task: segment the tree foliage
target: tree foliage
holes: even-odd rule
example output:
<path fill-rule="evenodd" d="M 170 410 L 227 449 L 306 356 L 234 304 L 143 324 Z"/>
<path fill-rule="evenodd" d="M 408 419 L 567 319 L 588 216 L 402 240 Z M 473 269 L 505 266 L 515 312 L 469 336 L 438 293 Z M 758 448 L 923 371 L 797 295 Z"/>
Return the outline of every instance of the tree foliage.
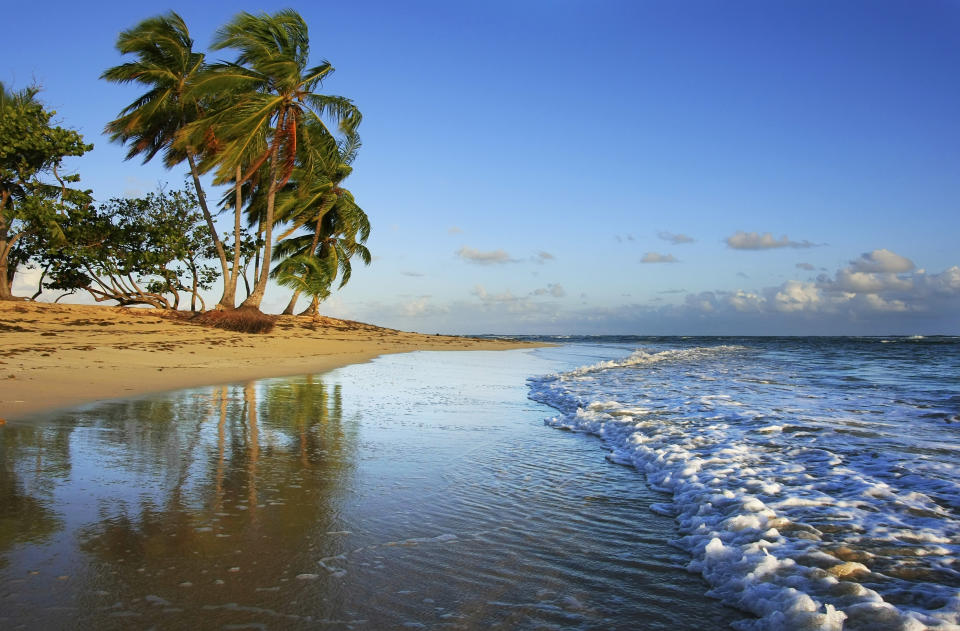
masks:
<path fill-rule="evenodd" d="M 38 90 L 32 87 L 19 91 L 10 91 L 0 83 L 0 299 L 12 299 L 12 282 L 19 266 L 28 262 L 35 250 L 64 242 L 64 226 L 75 219 L 91 202 L 91 193 L 70 186 L 80 180 L 78 175 L 61 173 L 63 160 L 68 157 L 81 156 L 93 147 L 85 143 L 79 133 L 56 125 L 52 122 L 55 112 L 46 110 L 36 99 Z M 31 243 L 29 250 L 21 244 Z"/>
<path fill-rule="evenodd" d="M 68 245 L 49 252 L 43 259 L 47 280 L 44 284 L 46 289 L 72 292 L 85 290 L 97 301 L 115 301 L 121 305 L 148 305 L 160 308 L 178 308 L 182 291 L 191 295 L 191 308 L 204 307 L 199 291 L 210 289 L 218 276 L 216 268 L 204 262 L 211 258 L 209 235 L 194 194 L 187 188 L 179 191 L 160 191 L 137 198 L 114 198 L 96 208 L 90 208 L 81 221 L 72 223 L 66 234 Z"/>

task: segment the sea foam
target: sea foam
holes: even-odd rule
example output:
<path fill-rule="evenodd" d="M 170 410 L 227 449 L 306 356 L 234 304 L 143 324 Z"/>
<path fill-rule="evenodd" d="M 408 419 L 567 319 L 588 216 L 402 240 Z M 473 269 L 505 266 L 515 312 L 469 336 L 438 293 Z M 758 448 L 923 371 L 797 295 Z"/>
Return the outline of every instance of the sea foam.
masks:
<path fill-rule="evenodd" d="M 874 435 L 855 438 L 842 434 L 851 424 L 849 399 L 860 395 L 810 382 L 796 368 L 743 345 L 721 345 L 660 350 L 643 348 L 625 356 L 530 380 L 531 397 L 561 412 L 545 421 L 549 426 L 593 434 L 604 439 L 611 461 L 636 466 L 652 488 L 671 495 L 671 501 L 651 505 L 651 511 L 676 518 L 680 537 L 673 543 L 691 554 L 688 570 L 701 574 L 710 585 L 709 595 L 757 616 L 735 624 L 740 630 L 857 629 L 958 629 L 960 620 L 960 574 L 957 570 L 960 496 L 956 463 L 925 457 L 911 462 L 911 452 L 924 446 L 922 438 L 897 445 L 884 432 L 882 420 L 861 422 Z M 890 402 L 857 401 L 869 414 Z"/>

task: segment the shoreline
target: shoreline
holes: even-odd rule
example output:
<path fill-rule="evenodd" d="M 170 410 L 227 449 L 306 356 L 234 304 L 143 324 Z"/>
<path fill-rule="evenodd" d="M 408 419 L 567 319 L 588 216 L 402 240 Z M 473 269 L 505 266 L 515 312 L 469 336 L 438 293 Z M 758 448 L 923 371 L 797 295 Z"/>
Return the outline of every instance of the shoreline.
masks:
<path fill-rule="evenodd" d="M 537 343 L 412 333 L 330 318 L 320 318 L 316 325 L 311 317 L 279 316 L 275 330 L 268 334 L 246 334 L 199 326 L 186 319 L 151 310 L 105 306 L 0 301 L 0 421 L 20 420 L 43 413 L 102 400 L 132 397 L 173 390 L 275 377 L 324 372 L 346 365 L 365 362 L 382 355 L 423 350 L 503 350 L 546 346 Z"/>

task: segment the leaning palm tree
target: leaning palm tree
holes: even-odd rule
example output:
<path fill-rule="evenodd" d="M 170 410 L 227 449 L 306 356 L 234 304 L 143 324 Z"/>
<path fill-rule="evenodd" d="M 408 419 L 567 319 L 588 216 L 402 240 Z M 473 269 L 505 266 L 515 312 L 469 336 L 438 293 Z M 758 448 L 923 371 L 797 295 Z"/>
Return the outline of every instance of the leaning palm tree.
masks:
<path fill-rule="evenodd" d="M 357 256 L 368 266 L 373 258 L 364 244 L 370 233 L 370 224 L 366 214 L 355 202 L 349 191 L 343 188 L 332 208 L 324 214 L 314 235 L 307 233 L 281 241 L 275 250 L 275 258 L 280 259 L 272 274 L 278 279 L 291 274 L 300 274 L 303 259 L 313 259 L 323 266 L 326 281 L 330 286 L 339 277 L 338 289 L 344 287 L 352 276 L 352 259 Z M 307 292 L 311 297 L 311 304 L 303 313 L 316 315 L 320 301 L 327 297 L 329 291 L 324 294 L 317 292 Z M 299 293 L 295 293 L 286 313 L 292 314 Z M 293 283 L 284 283 L 296 291 L 304 289 Z"/>
<path fill-rule="evenodd" d="M 126 159 L 141 155 L 145 164 L 162 151 L 165 166 L 169 169 L 187 160 L 198 200 L 223 272 L 225 290 L 218 307 L 233 308 L 232 298 L 226 290 L 230 268 L 201 184 L 198 162 L 202 154 L 216 151 L 216 141 L 210 130 L 202 137 L 186 144 L 175 142 L 181 129 L 204 116 L 204 102 L 193 95 L 192 85 L 205 68 L 203 53 L 192 51 L 193 43 L 184 20 L 176 12 L 146 19 L 131 29 L 121 32 L 116 45 L 121 54 L 134 56 L 135 60 L 108 69 L 100 76 L 106 80 L 123 84 L 135 82 L 146 87 L 147 91 L 122 110 L 117 118 L 106 125 L 105 130 L 112 140 L 130 145 Z"/>
<path fill-rule="evenodd" d="M 307 25 L 295 11 L 283 10 L 272 15 L 241 13 L 218 31 L 212 47 L 217 50 L 233 49 L 237 51 L 236 62 L 220 64 L 199 83 L 196 95 L 215 94 L 227 89 L 239 96 L 231 104 L 188 129 L 186 138 L 197 138 L 210 128 L 216 129 L 218 140 L 222 143 L 217 152 L 206 155 L 201 168 L 216 166 L 219 178 L 233 178 L 239 166 L 244 170 L 241 180 L 247 180 L 262 168 L 266 169 L 265 207 L 263 220 L 264 262 L 254 289 L 241 306 L 259 309 L 269 277 L 269 265 L 272 255 L 275 200 L 278 193 L 291 178 L 298 150 L 298 129 L 307 121 L 323 122 L 324 118 L 336 123 L 343 131 L 355 129 L 360 121 L 360 113 L 350 99 L 315 93 L 322 80 L 334 70 L 328 61 L 308 69 L 309 43 Z M 251 147 L 264 147 L 258 155 L 252 156 Z"/>
<path fill-rule="evenodd" d="M 304 292 L 318 303 L 329 296 L 332 282 L 336 270 L 331 268 L 332 261 L 328 259 L 321 259 L 305 254 L 300 254 L 285 259 L 274 270 L 273 274 L 278 283 L 283 286 L 294 289 L 297 295 Z M 314 310 L 313 314 L 315 321 L 320 312 Z"/>
<path fill-rule="evenodd" d="M 304 152 L 305 158 L 298 161 L 292 180 L 296 187 L 279 203 L 278 216 L 288 219 L 291 225 L 278 239 L 282 241 L 299 229 L 312 227 L 313 236 L 311 245 L 303 251 L 316 252 L 324 227 L 324 219 L 342 196 L 349 195 L 349 191 L 340 187 L 341 182 L 353 171 L 351 166 L 360 148 L 360 138 L 354 133 L 348 133 L 340 142 L 328 136 L 307 133 L 306 135 L 308 150 Z M 283 314 L 292 315 L 301 292 L 295 291 Z M 312 126 L 306 126 L 306 132 Z"/>

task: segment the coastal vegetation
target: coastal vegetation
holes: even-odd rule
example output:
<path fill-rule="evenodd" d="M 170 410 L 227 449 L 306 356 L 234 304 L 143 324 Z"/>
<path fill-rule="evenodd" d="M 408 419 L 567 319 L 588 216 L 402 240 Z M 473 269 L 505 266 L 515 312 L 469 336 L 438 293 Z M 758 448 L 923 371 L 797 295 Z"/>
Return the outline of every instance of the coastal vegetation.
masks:
<path fill-rule="evenodd" d="M 0 300 L 14 299 L 11 290 L 14 276 L 21 265 L 28 265 L 37 254 L 65 243 L 64 229 L 90 206 L 92 199 L 90 191 L 83 191 L 72 187 L 79 179 L 78 175 L 61 173 L 62 161 L 69 156 L 81 156 L 92 148 L 77 132 L 54 125 L 51 121 L 56 112 L 46 110 L 36 98 L 38 90 L 32 87 L 18 91 L 10 90 L 0 83 Z"/>
<path fill-rule="evenodd" d="M 161 160 L 167 169 L 184 168 L 188 187 L 94 203 L 93 192 L 74 188 L 80 176 L 61 174 L 63 160 L 93 149 L 77 132 L 51 124 L 54 113 L 43 108 L 33 87 L 17 92 L 0 88 L 0 299 L 13 299 L 13 279 L 19 269 L 40 269 L 35 300 L 44 289 L 71 293 L 85 291 L 96 300 L 176 310 L 189 303 L 191 311 L 207 309 L 202 292 L 212 290 L 219 279 L 222 290 L 210 323 L 229 328 L 243 322 L 257 322 L 269 278 L 294 292 L 284 313 L 294 314 L 299 297 L 311 299 L 305 312 L 317 317 L 320 302 L 350 280 L 354 257 L 369 265 L 370 220 L 344 184 L 361 145 L 357 130 L 362 114 L 349 98 L 321 93 L 321 84 L 334 70 L 328 60 L 310 66 L 308 26 L 298 13 L 288 9 L 272 14 L 240 13 L 216 32 L 210 49 L 232 53 L 232 59 L 209 62 L 205 53 L 196 49 L 185 21 L 174 12 L 152 17 L 120 33 L 115 46 L 126 61 L 103 71 L 102 79 L 143 90 L 104 127 L 110 139 L 127 147 L 127 159 Z M 204 187 L 205 179 L 227 191 L 213 204 Z M 216 218 L 226 212 L 232 217 L 230 229 L 221 233 Z M 246 294 L 237 305 L 241 281 Z"/>

